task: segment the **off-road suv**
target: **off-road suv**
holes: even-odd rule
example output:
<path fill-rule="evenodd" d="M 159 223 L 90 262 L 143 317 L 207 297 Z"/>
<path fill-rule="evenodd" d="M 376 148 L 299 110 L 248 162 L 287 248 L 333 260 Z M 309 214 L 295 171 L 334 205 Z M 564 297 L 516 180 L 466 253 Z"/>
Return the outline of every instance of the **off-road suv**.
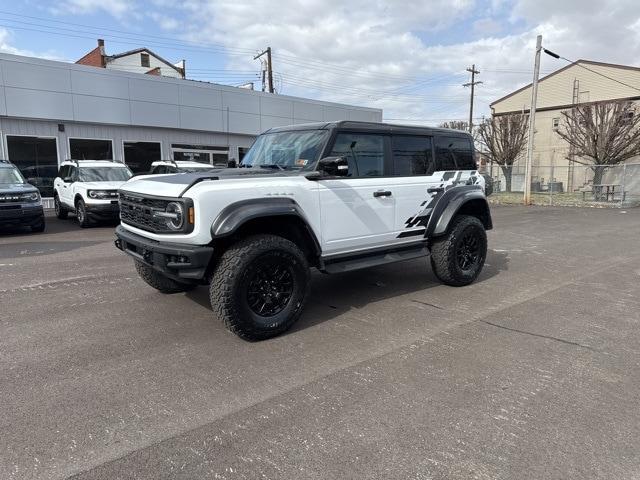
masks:
<path fill-rule="evenodd" d="M 27 226 L 36 232 L 41 232 L 45 230 L 45 220 L 41 198 L 40 194 L 37 188 L 27 183 L 17 167 L 6 160 L 0 160 L 0 226 Z"/>
<path fill-rule="evenodd" d="M 118 189 L 133 176 L 129 168 L 120 162 L 105 160 L 67 160 L 62 163 L 58 175 L 54 181 L 54 203 L 56 215 L 60 219 L 66 219 L 69 212 L 74 212 L 80 227 L 87 227 L 96 221 L 118 218 L 119 209 L 118 204 Z"/>
<path fill-rule="evenodd" d="M 487 247 L 486 230 L 493 228 L 490 212 L 475 165 L 472 138 L 464 132 L 360 122 L 344 121 L 276 128 L 259 136 L 239 167 L 199 173 L 133 179 L 119 190 L 121 225 L 116 228 L 116 246 L 133 257 L 138 273 L 149 285 L 164 293 L 184 292 L 199 284 L 209 284 L 211 307 L 229 329 L 244 339 L 255 340 L 271 337 L 288 329 L 299 318 L 309 292 L 310 266 L 328 274 L 429 256 L 435 276 L 448 285 L 461 286 L 474 282 L 484 265 Z"/>

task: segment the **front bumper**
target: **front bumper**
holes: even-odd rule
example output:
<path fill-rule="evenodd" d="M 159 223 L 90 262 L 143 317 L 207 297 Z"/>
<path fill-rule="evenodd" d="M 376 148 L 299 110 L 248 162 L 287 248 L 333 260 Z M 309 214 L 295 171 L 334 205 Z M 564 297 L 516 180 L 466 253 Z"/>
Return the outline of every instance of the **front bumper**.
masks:
<path fill-rule="evenodd" d="M 133 233 L 119 225 L 115 230 L 116 237 L 115 246 L 136 259 L 162 273 L 168 277 L 183 281 L 199 282 L 203 280 L 213 254 L 213 248 L 208 246 L 196 246 L 155 241 Z"/>
<path fill-rule="evenodd" d="M 44 219 L 44 211 L 42 205 L 17 204 L 19 205 L 4 205 L 0 206 L 0 225 L 33 225 L 38 223 Z"/>
<path fill-rule="evenodd" d="M 87 215 L 94 218 L 105 219 L 110 219 L 118 217 L 120 211 L 119 206 L 117 201 L 112 201 L 109 203 L 85 203 L 85 207 Z"/>

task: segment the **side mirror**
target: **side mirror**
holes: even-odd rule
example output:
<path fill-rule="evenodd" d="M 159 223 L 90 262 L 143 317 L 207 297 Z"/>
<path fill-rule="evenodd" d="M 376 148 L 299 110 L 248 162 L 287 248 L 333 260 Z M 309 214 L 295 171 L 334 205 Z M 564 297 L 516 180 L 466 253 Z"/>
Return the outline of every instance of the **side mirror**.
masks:
<path fill-rule="evenodd" d="M 227 163 L 227 168 L 237 168 L 237 161 L 234 159 L 229 159 Z"/>
<path fill-rule="evenodd" d="M 73 181 L 72 177 L 68 176 L 62 179 L 64 183 L 72 183 Z"/>
<path fill-rule="evenodd" d="M 344 177 L 348 176 L 349 172 L 349 168 L 348 161 L 345 157 L 340 156 L 336 157 L 326 157 L 320 160 L 318 164 L 318 169 L 324 173 L 329 176 L 337 176 Z"/>

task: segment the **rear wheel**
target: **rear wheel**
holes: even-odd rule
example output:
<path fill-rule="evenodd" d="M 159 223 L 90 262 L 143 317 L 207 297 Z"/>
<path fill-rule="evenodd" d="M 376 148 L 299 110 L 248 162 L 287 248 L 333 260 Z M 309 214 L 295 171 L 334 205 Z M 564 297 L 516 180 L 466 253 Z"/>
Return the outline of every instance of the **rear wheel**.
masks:
<path fill-rule="evenodd" d="M 139 261 L 135 260 L 135 268 L 140 277 L 149 285 L 162 293 L 168 294 L 184 292 L 194 289 L 196 285 L 176 281 L 163 275 L 149 266 Z"/>
<path fill-rule="evenodd" d="M 466 215 L 457 215 L 452 221 L 447 234 L 434 240 L 431 249 L 431 265 L 435 274 L 443 283 L 453 286 L 463 286 L 472 283 L 479 275 L 483 267 L 486 258 L 487 244 L 487 239 L 484 226 L 478 218 Z"/>
<path fill-rule="evenodd" d="M 56 215 L 58 219 L 66 219 L 68 216 L 68 212 L 66 208 L 64 207 L 60 201 L 58 194 L 54 195 L 54 206 Z"/>
<path fill-rule="evenodd" d="M 224 321 L 227 328 L 243 339 L 254 341 L 273 337 L 285 331 L 293 325 L 300 316 L 308 294 L 310 277 L 309 266 L 304 254 L 296 244 L 281 237 L 270 235 L 255 235 L 241 240 L 227 249 L 219 260 L 213 273 L 210 288 L 210 298 L 213 311 Z"/>

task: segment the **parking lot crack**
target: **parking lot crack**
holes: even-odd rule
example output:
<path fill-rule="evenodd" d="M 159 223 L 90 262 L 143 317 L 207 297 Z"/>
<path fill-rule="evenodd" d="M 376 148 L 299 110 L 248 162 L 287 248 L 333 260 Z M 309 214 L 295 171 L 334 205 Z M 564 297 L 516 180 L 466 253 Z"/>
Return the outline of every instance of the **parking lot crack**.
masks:
<path fill-rule="evenodd" d="M 485 320 L 480 320 L 482 323 L 498 328 L 506 330 L 511 332 L 523 334 L 540 338 L 548 339 L 569 345 L 578 346 L 576 347 L 584 348 L 589 350 L 596 351 L 593 347 L 569 340 L 564 339 L 548 335 L 540 334 L 535 333 L 527 331 L 504 326 Z"/>

